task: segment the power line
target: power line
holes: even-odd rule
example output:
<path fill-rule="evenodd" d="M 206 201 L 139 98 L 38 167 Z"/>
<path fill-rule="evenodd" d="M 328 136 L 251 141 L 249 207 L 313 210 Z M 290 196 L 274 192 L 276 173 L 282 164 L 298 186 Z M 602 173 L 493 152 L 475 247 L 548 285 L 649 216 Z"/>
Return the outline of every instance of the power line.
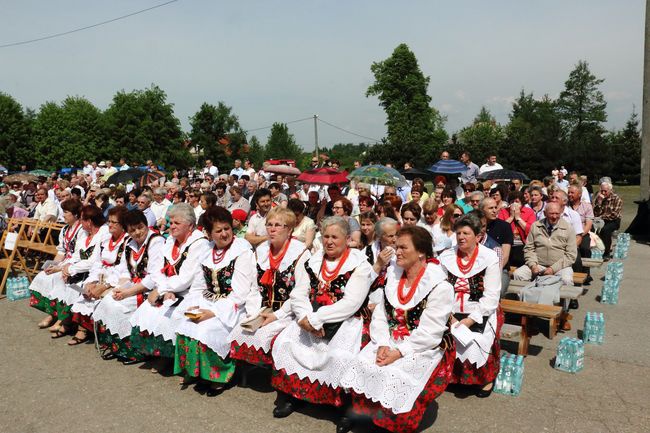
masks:
<path fill-rule="evenodd" d="M 308 120 L 312 120 L 314 116 L 310 116 L 310 117 L 295 120 L 287 122 L 280 122 L 286 124 L 291 124 L 301 122 Z M 269 126 L 262 127 L 251 129 L 246 130 L 243 132 L 251 132 L 260 130 L 269 129 L 273 127 L 273 124 Z"/>
<path fill-rule="evenodd" d="M 100 26 L 120 20 L 136 15 L 158 8 L 159 8 L 178 1 L 179 0 L 171 0 L 145 9 L 144 9 L 125 15 L 98 23 L 75 29 L 51 35 L 28 40 L 0 45 L 0 48 L 5 48 L 15 46 L 23 45 L 54 38 L 85 30 Z"/>
<path fill-rule="evenodd" d="M 377 139 L 359 134 L 348 130 L 338 126 L 326 121 L 319 117 L 318 116 L 318 121 L 319 121 L 329 126 L 339 130 L 358 137 L 368 139 L 373 141 L 377 143 L 382 141 Z"/>

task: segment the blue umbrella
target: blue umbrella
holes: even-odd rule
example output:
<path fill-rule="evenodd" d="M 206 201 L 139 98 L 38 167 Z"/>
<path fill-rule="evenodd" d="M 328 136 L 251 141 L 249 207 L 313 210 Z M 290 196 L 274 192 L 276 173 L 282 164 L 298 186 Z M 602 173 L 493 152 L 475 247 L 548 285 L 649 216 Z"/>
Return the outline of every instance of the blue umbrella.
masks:
<path fill-rule="evenodd" d="M 440 160 L 431 166 L 428 170 L 434 173 L 445 174 L 453 174 L 464 173 L 468 168 L 465 164 L 459 161 L 455 160 L 447 159 L 449 160 Z"/>

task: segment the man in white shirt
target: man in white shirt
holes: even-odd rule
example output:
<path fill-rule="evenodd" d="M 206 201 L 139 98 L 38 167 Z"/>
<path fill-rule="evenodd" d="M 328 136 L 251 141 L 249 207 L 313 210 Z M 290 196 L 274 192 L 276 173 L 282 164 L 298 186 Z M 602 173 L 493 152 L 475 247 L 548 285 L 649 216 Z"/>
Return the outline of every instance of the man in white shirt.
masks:
<path fill-rule="evenodd" d="M 118 171 L 117 168 L 112 165 L 112 161 L 107 159 L 106 163 L 106 167 L 104 170 L 104 178 L 107 179 Z"/>
<path fill-rule="evenodd" d="M 130 166 L 125 162 L 127 161 L 123 158 L 120 158 L 119 163 L 119 171 L 124 171 L 130 168 Z"/>
<path fill-rule="evenodd" d="M 168 209 L 171 204 L 171 202 L 165 198 L 167 193 L 166 189 L 162 188 L 155 188 L 153 196 L 154 200 L 151 204 L 151 209 L 155 217 L 158 226 L 165 226 L 165 217 Z"/>
<path fill-rule="evenodd" d="M 497 162 L 497 156 L 495 155 L 489 155 L 487 159 L 487 162 L 481 166 L 479 170 L 479 174 L 481 174 L 492 171 L 496 170 L 503 169 L 502 165 Z"/>
<path fill-rule="evenodd" d="M 156 218 L 150 206 L 152 201 L 148 193 L 143 193 L 138 196 L 137 203 L 138 209 L 143 212 L 147 220 L 148 226 L 155 229 L 157 223 Z"/>
<path fill-rule="evenodd" d="M 94 168 L 93 167 L 88 160 L 84 160 L 83 163 L 83 174 L 87 176 L 87 175 L 91 175 L 92 176 L 94 172 Z"/>
<path fill-rule="evenodd" d="M 238 178 L 245 174 L 245 170 L 241 167 L 242 163 L 241 159 L 236 159 L 234 162 L 234 168 L 230 171 L 230 175 L 236 175 L 237 177 Z"/>
<path fill-rule="evenodd" d="M 206 174 L 210 174 L 213 178 L 214 179 L 218 177 L 219 171 L 217 167 L 213 165 L 212 161 L 208 159 L 205 163 L 205 168 L 204 166 L 203 173 Z"/>
<path fill-rule="evenodd" d="M 43 222 L 48 222 L 46 221 L 54 222 L 57 220 L 58 214 L 58 210 L 55 201 L 51 199 L 48 195 L 48 190 L 42 187 L 36 190 L 35 196 L 35 200 L 37 204 L 35 210 L 33 219 Z"/>
<path fill-rule="evenodd" d="M 272 201 L 271 192 L 267 189 L 259 189 L 256 196 L 256 200 L 257 212 L 250 217 L 248 227 L 245 237 L 254 247 L 269 239 L 266 228 L 266 216 L 272 206 Z"/>
<path fill-rule="evenodd" d="M 569 182 L 565 179 L 563 178 L 565 177 L 564 173 L 562 170 L 558 171 L 558 175 L 557 179 L 555 183 L 560 189 L 566 193 L 567 191 L 568 193 Z"/>
<path fill-rule="evenodd" d="M 560 206 L 561 218 L 568 222 L 576 233 L 576 245 L 580 245 L 582 241 L 583 226 L 580 214 L 568 205 L 568 196 L 566 192 L 562 190 L 555 190 L 549 200 L 551 202 L 555 202 Z"/>

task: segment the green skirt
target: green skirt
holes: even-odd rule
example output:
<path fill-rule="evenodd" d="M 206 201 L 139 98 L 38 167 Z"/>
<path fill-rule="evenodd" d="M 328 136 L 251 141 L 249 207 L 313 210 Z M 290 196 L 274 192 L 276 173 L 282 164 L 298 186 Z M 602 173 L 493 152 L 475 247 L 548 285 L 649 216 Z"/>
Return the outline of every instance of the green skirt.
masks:
<path fill-rule="evenodd" d="M 160 335 L 156 336 L 150 334 L 146 331 L 140 331 L 140 328 L 137 326 L 132 329 L 130 340 L 133 348 L 146 355 L 159 357 L 174 358 L 175 354 L 175 349 L 172 341 L 166 340 Z"/>
<path fill-rule="evenodd" d="M 56 301 L 51 300 L 40 293 L 32 290 L 30 290 L 31 295 L 30 300 L 30 306 L 51 315 L 56 315 L 56 308 L 55 310 Z"/>
<path fill-rule="evenodd" d="M 174 368 L 174 374 L 184 373 L 187 377 L 198 377 L 207 381 L 222 383 L 228 383 L 233 377 L 235 370 L 235 362 L 229 358 L 225 360 L 205 345 L 199 341 L 182 335 L 177 335 Z"/>
<path fill-rule="evenodd" d="M 141 360 L 145 358 L 145 355 L 133 348 L 129 337 L 122 339 L 116 334 L 112 334 L 100 320 L 96 325 L 98 343 L 102 349 L 110 350 L 113 353 L 119 358 L 125 360 Z"/>

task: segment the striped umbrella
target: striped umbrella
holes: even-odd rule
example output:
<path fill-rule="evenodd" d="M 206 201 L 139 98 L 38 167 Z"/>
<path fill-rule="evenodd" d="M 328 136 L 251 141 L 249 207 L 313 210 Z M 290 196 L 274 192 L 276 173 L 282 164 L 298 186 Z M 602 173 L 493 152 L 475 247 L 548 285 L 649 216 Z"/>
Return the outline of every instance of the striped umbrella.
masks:
<path fill-rule="evenodd" d="M 449 160 L 440 160 L 431 166 L 428 170 L 434 173 L 445 174 L 453 174 L 464 173 L 468 169 L 466 165 L 460 161 L 448 159 Z"/>
<path fill-rule="evenodd" d="M 142 187 L 159 181 L 159 179 L 165 176 L 165 173 L 159 170 L 151 170 L 153 171 L 148 171 L 143 174 L 139 181 L 139 186 Z"/>

